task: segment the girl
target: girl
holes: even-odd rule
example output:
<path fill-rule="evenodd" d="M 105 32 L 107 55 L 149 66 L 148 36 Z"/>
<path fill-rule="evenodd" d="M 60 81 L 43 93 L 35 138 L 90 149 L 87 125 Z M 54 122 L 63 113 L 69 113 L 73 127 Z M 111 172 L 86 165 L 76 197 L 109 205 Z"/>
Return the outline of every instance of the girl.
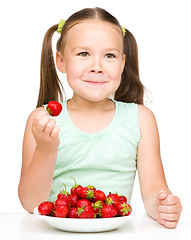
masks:
<path fill-rule="evenodd" d="M 43 201 L 47 200 L 54 201 L 64 182 L 69 188 L 73 186 L 72 175 L 82 185 L 92 184 L 106 192 L 111 191 L 126 195 L 130 202 L 136 169 L 138 170 L 141 192 L 145 208 L 149 216 L 168 228 L 174 228 L 178 223 L 182 209 L 179 198 L 171 193 L 167 185 L 160 156 L 159 139 L 156 121 L 152 112 L 143 105 L 144 88 L 139 78 L 137 45 L 133 36 L 128 30 L 121 27 L 117 19 L 103 9 L 96 8 L 94 9 L 84 9 L 72 15 L 66 22 L 62 21 L 49 29 L 46 33 L 42 49 L 41 64 L 41 81 L 37 107 L 30 115 L 27 122 L 23 143 L 23 155 L 21 175 L 18 192 L 23 207 L 30 212 Z M 59 71 L 67 74 L 68 83 L 73 90 L 73 98 L 63 102 L 62 87 L 55 68 L 51 44 L 54 31 L 58 31 L 61 35 L 57 43 L 56 64 Z M 63 109 L 60 115 L 54 118 L 49 116 L 42 106 L 52 100 L 62 101 Z"/>

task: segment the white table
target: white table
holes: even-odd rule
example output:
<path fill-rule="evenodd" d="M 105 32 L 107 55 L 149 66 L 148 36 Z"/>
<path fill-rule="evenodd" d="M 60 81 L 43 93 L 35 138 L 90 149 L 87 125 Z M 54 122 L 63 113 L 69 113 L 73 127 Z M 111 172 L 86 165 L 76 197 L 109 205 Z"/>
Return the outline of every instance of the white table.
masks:
<path fill-rule="evenodd" d="M 183 210 L 182 214 L 181 219 L 176 229 L 167 229 L 156 222 L 149 217 L 143 212 L 136 212 L 132 213 L 131 221 L 129 221 L 118 229 L 107 232 L 95 233 L 76 233 L 66 232 L 59 230 L 55 229 L 48 225 L 41 219 L 32 214 L 25 212 L 4 213 L 0 213 L 0 238 L 3 240 L 11 239 L 16 240 L 56 240 L 58 239 L 67 240 L 102 239 L 102 240 L 109 239 L 107 240 L 115 239 L 119 240 L 121 239 L 125 240 L 128 239 L 135 240 L 137 239 L 146 240 L 150 239 L 155 240 L 191 240 L 191 213 L 185 212 Z"/>

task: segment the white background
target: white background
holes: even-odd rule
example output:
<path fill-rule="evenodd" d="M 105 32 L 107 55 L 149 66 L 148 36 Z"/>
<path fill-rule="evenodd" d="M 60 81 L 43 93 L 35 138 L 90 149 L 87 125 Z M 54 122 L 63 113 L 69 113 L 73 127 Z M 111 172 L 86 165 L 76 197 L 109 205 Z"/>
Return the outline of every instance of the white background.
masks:
<path fill-rule="evenodd" d="M 191 116 L 190 112 L 191 50 L 191 25 L 190 0 L 162 0 L 158 1 L 148 0 L 125 0 L 109 1 L 105 0 L 69 1 L 60 0 L 20 1 L 8 0 L 0 3 L 0 62 L 0 124 L 1 130 L 0 137 L 1 141 L 0 152 L 0 212 L 7 211 L 24 211 L 19 201 L 17 193 L 22 159 L 22 141 L 26 122 L 29 114 L 36 106 L 39 88 L 40 77 L 40 60 L 41 48 L 44 35 L 48 28 L 57 23 L 62 18 L 66 19 L 73 13 L 85 7 L 103 7 L 117 18 L 121 24 L 132 32 L 137 41 L 139 49 L 139 60 L 141 80 L 151 93 L 149 97 L 150 101 L 147 105 L 155 114 L 159 129 L 161 144 L 161 154 L 167 180 L 169 187 L 173 193 L 181 198 L 184 210 L 191 211 L 190 202 L 190 186 L 191 182 L 190 163 L 190 150 Z M 139 188 L 138 178 L 136 178 L 132 200 L 132 207 L 137 210 L 143 210 L 143 206 Z M 59 37 L 55 32 L 54 41 Z M 65 79 L 62 75 L 61 80 Z"/>

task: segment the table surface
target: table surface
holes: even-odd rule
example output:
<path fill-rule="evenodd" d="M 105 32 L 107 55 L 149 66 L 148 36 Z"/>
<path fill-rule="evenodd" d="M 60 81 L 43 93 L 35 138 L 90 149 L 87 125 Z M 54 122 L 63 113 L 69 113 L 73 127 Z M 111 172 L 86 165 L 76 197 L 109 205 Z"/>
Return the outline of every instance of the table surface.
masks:
<path fill-rule="evenodd" d="M 0 231 L 1 239 L 6 240 L 6 239 L 23 240 L 48 240 L 53 239 L 55 240 L 60 239 L 64 240 L 89 239 L 95 239 L 97 240 L 99 236 L 101 240 L 102 239 L 111 239 L 120 237 L 122 239 L 129 239 L 134 240 L 138 239 L 145 240 L 152 239 L 156 240 L 160 239 L 164 240 L 168 239 L 179 240 L 184 240 L 191 239 L 191 213 L 183 211 L 181 217 L 180 221 L 176 229 L 168 229 L 162 226 L 152 219 L 144 212 L 136 212 L 132 213 L 130 220 L 118 229 L 106 232 L 96 233 L 75 233 L 58 230 L 50 226 L 45 222 L 41 219 L 34 215 L 26 212 L 13 212 L 15 213 L 7 212 L 0 212 Z"/>

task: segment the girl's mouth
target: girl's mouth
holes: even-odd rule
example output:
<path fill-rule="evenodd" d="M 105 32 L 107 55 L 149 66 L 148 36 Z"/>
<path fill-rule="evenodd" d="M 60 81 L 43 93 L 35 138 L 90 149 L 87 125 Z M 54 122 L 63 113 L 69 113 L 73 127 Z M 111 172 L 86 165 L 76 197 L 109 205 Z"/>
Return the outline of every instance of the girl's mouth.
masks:
<path fill-rule="evenodd" d="M 102 85 L 106 83 L 107 82 L 97 81 L 84 81 L 88 83 L 88 84 L 95 85 Z"/>

